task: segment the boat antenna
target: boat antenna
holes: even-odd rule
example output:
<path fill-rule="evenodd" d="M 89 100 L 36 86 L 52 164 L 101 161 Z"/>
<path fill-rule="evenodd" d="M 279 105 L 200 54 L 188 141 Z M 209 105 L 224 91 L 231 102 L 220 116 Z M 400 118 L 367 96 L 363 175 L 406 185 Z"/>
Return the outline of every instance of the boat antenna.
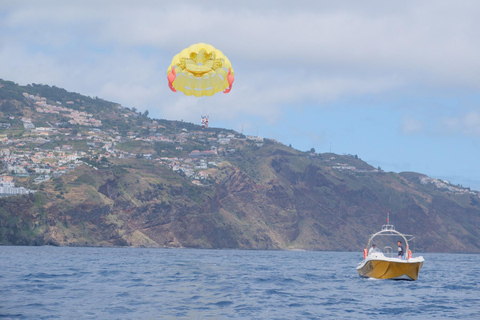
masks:
<path fill-rule="evenodd" d="M 382 226 L 382 230 L 395 230 L 394 226 L 392 225 L 390 225 L 389 220 L 389 212 L 387 212 L 387 224 Z"/>

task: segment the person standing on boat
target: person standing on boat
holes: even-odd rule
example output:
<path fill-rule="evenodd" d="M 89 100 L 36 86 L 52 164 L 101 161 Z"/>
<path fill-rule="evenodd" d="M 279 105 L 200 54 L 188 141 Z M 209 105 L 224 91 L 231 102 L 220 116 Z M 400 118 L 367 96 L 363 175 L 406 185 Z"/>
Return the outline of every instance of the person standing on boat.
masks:
<path fill-rule="evenodd" d="M 399 258 L 403 259 L 404 257 L 404 247 L 403 249 L 402 242 L 400 241 L 398 241 L 398 253 L 397 258 Z"/>
<path fill-rule="evenodd" d="M 372 246 L 369 250 L 368 255 L 371 255 L 373 253 L 378 252 L 380 251 L 376 248 L 376 244 L 374 244 L 376 243 L 372 244 Z"/>

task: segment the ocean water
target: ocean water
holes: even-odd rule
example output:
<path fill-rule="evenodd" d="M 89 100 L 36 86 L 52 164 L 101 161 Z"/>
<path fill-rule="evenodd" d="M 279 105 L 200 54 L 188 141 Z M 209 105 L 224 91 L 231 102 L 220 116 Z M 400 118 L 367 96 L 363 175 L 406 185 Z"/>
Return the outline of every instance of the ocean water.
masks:
<path fill-rule="evenodd" d="M 362 258 L 362 253 L 281 251 L 206 250 L 180 249 L 106 248 L 24 247 L 0 246 L 0 318 L 9 319 L 388 319 L 431 319 L 435 318 L 480 319 L 480 255 L 450 254 L 424 254 L 426 261 L 417 282 L 363 279 L 358 276 L 355 268 Z"/>

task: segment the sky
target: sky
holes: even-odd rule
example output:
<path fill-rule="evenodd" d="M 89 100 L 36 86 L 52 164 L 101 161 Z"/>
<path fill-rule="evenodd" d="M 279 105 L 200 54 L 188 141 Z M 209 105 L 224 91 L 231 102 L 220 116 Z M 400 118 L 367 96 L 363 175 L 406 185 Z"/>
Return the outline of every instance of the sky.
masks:
<path fill-rule="evenodd" d="M 413 1 L 324 1 L 320 0 L 272 1 L 121 1 L 48 1 L 0 0 L 0 78 L 24 85 L 34 83 L 60 87 L 70 91 L 119 103 L 125 107 L 149 112 L 150 118 L 187 121 L 200 124 L 201 115 L 209 115 L 210 126 L 232 129 L 245 134 L 274 139 L 303 151 L 313 148 L 319 153 L 328 152 L 356 155 L 373 166 L 392 172 L 414 171 L 480 191 L 480 18 L 480 1 L 419 0 Z M 231 93 L 199 98 L 171 92 L 167 84 L 166 72 L 173 56 L 192 44 L 206 42 L 222 51 L 231 62 L 236 75 Z"/>

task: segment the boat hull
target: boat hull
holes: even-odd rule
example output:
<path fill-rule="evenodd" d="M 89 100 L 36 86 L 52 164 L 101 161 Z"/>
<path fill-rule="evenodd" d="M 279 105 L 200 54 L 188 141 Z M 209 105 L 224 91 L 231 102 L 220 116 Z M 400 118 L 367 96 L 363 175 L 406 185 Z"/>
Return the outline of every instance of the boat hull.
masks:
<path fill-rule="evenodd" d="M 360 277 L 381 279 L 404 280 L 408 280 L 413 281 L 417 280 L 419 273 L 424 261 L 423 259 L 415 259 L 415 261 L 410 261 L 394 259 L 398 261 L 393 261 L 393 259 L 368 259 L 363 261 L 357 268 Z"/>

